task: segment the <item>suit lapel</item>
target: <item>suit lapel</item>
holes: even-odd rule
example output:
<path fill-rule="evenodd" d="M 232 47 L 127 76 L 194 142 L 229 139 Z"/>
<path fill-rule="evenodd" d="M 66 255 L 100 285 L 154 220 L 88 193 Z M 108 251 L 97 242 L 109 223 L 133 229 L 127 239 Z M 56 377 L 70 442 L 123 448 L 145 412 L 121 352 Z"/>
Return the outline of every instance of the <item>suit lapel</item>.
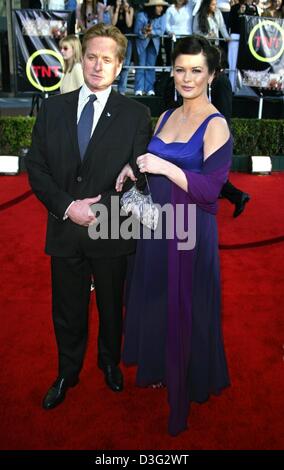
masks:
<path fill-rule="evenodd" d="M 74 155 L 77 160 L 81 165 L 81 161 L 79 149 L 77 135 L 77 112 L 79 95 L 80 89 L 72 93 L 66 94 L 65 99 L 65 115 L 70 141 L 71 139 L 72 149 L 74 149 Z"/>
<path fill-rule="evenodd" d="M 88 145 L 84 159 L 81 165 L 85 165 L 88 160 L 95 152 L 96 147 L 98 143 L 102 141 L 103 136 L 110 127 L 111 126 L 120 110 L 120 96 L 116 92 L 112 90 L 110 94 L 109 98 L 102 113 Z"/>

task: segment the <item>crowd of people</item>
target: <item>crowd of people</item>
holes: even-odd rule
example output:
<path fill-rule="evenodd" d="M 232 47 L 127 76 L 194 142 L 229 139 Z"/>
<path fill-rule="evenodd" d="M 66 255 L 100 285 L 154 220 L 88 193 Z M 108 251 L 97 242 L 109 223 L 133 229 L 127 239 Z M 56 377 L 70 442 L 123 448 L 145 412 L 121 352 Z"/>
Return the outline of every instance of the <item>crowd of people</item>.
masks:
<path fill-rule="evenodd" d="M 84 0 L 80 2 L 76 0 L 49 0 L 46 4 L 49 9 L 58 10 L 71 10 L 72 14 L 68 29 L 69 33 L 83 34 L 92 26 L 99 23 L 116 25 L 122 32 L 128 36 L 128 46 L 123 69 L 119 79 L 118 89 L 120 93 L 124 94 L 127 88 L 128 68 L 133 60 L 136 69 L 134 91 L 137 96 L 145 94 L 150 96 L 155 94 L 155 65 L 171 65 L 171 54 L 176 38 L 186 36 L 193 32 L 208 38 L 210 42 L 224 49 L 228 58 L 229 76 L 234 93 L 236 89 L 236 72 L 238 52 L 241 29 L 241 18 L 245 15 L 262 16 L 272 18 L 284 18 L 284 7 L 283 0 L 150 0 L 144 2 L 137 0 Z M 31 4 L 38 7 L 44 3 L 39 0 L 31 0 Z M 161 46 L 165 52 L 162 59 Z"/>
<path fill-rule="evenodd" d="M 64 77 L 61 84 L 61 93 L 44 101 L 38 114 L 26 163 L 31 187 L 48 212 L 46 252 L 51 258 L 52 288 L 52 315 L 57 346 L 58 364 L 57 377 L 44 396 L 42 405 L 45 411 L 57 407 L 64 401 L 69 388 L 78 384 L 87 345 L 91 281 L 95 281 L 96 299 L 99 316 L 98 345 L 98 366 L 103 372 L 107 387 L 114 392 L 121 392 L 125 386 L 120 362 L 137 366 L 136 384 L 143 387 L 167 388 L 169 407 L 168 431 L 174 437 L 187 429 L 191 402 L 206 402 L 212 394 L 218 394 L 230 384 L 221 326 L 221 289 L 216 219 L 217 201 L 221 194 L 236 204 L 235 216 L 239 216 L 250 196 L 233 187 L 228 178 L 231 163 L 233 142 L 229 127 L 232 87 L 223 70 L 227 55 L 223 47 L 223 63 L 219 47 L 220 35 L 230 44 L 242 13 L 256 14 L 257 7 L 246 0 L 241 0 L 234 7 L 224 0 L 218 9 L 216 0 L 201 0 L 200 4 L 177 0 L 170 7 L 165 0 L 148 0 L 139 10 L 125 1 L 118 0 L 114 3 L 83 1 L 77 19 L 84 34 L 82 43 L 76 35 L 69 35 L 60 40 L 60 48 L 64 61 Z M 120 193 L 126 191 L 134 183 L 144 182 L 146 173 L 148 186 L 154 203 L 162 207 L 168 204 L 173 208 L 172 229 L 175 235 L 169 237 L 163 214 L 161 236 L 156 239 L 153 232 L 138 239 L 123 236 L 123 230 L 113 238 L 111 226 L 106 236 L 93 238 L 92 226 L 100 226 L 98 205 L 107 211 L 107 218 L 113 214 L 113 203 L 119 207 Z M 154 94 L 155 70 L 161 39 L 166 31 L 171 38 L 182 34 L 172 50 L 173 84 L 179 96 L 179 102 L 160 116 L 153 135 L 148 107 L 125 96 L 128 70 L 123 70 L 123 64 L 130 63 L 134 44 L 138 53 L 139 67 L 135 75 L 135 95 Z M 194 217 L 188 213 L 184 220 L 183 235 L 195 232 L 194 244 L 181 250 L 178 223 L 178 207 L 194 206 Z M 220 87 L 222 98 L 228 89 L 224 112 L 216 104 Z M 119 212 L 119 228 L 125 223 L 125 217 Z M 127 41 L 125 34 L 134 31 L 133 41 Z M 118 78 L 118 93 L 111 87 Z"/>

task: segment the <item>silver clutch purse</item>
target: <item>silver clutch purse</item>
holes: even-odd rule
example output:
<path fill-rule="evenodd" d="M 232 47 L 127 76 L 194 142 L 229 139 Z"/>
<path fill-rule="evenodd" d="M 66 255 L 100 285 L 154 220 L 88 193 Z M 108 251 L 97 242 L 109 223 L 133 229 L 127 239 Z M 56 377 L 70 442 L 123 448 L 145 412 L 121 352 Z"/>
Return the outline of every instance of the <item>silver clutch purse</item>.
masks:
<path fill-rule="evenodd" d="M 154 230 L 157 228 L 159 216 L 159 212 L 157 207 L 153 202 L 147 178 L 146 174 L 145 177 L 149 193 L 150 194 L 144 194 L 136 188 L 136 184 L 128 191 L 123 194 L 120 201 L 121 207 L 127 215 L 131 214 L 144 225 L 148 227 L 149 229 Z"/>

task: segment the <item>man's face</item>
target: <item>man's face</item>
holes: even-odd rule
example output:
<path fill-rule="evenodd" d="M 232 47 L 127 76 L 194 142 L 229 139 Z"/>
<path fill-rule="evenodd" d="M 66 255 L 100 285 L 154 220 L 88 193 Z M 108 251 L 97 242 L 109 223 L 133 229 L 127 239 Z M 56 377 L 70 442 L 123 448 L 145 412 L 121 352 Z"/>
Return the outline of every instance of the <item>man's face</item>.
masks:
<path fill-rule="evenodd" d="M 96 37 L 91 39 L 87 43 L 86 50 L 82 62 L 84 78 L 86 84 L 91 91 L 95 92 L 104 90 L 110 86 L 121 71 L 122 65 L 119 61 L 117 53 L 117 44 L 112 38 L 104 37 Z"/>

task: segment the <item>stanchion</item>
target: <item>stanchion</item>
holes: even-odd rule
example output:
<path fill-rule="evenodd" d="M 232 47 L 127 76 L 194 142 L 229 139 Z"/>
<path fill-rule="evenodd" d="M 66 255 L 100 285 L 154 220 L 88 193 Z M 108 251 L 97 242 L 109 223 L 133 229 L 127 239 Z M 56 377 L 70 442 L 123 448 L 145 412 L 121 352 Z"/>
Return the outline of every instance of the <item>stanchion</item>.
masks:
<path fill-rule="evenodd" d="M 258 119 L 262 119 L 263 107 L 263 94 L 260 90 L 259 93 L 260 93 L 259 102 L 258 115 Z"/>
<path fill-rule="evenodd" d="M 34 114 L 34 110 L 36 109 L 37 114 L 38 112 L 40 107 L 41 101 L 47 98 L 48 98 L 48 93 L 43 93 L 43 92 L 41 93 L 34 93 L 32 96 L 32 103 L 29 115 L 31 118 Z"/>

